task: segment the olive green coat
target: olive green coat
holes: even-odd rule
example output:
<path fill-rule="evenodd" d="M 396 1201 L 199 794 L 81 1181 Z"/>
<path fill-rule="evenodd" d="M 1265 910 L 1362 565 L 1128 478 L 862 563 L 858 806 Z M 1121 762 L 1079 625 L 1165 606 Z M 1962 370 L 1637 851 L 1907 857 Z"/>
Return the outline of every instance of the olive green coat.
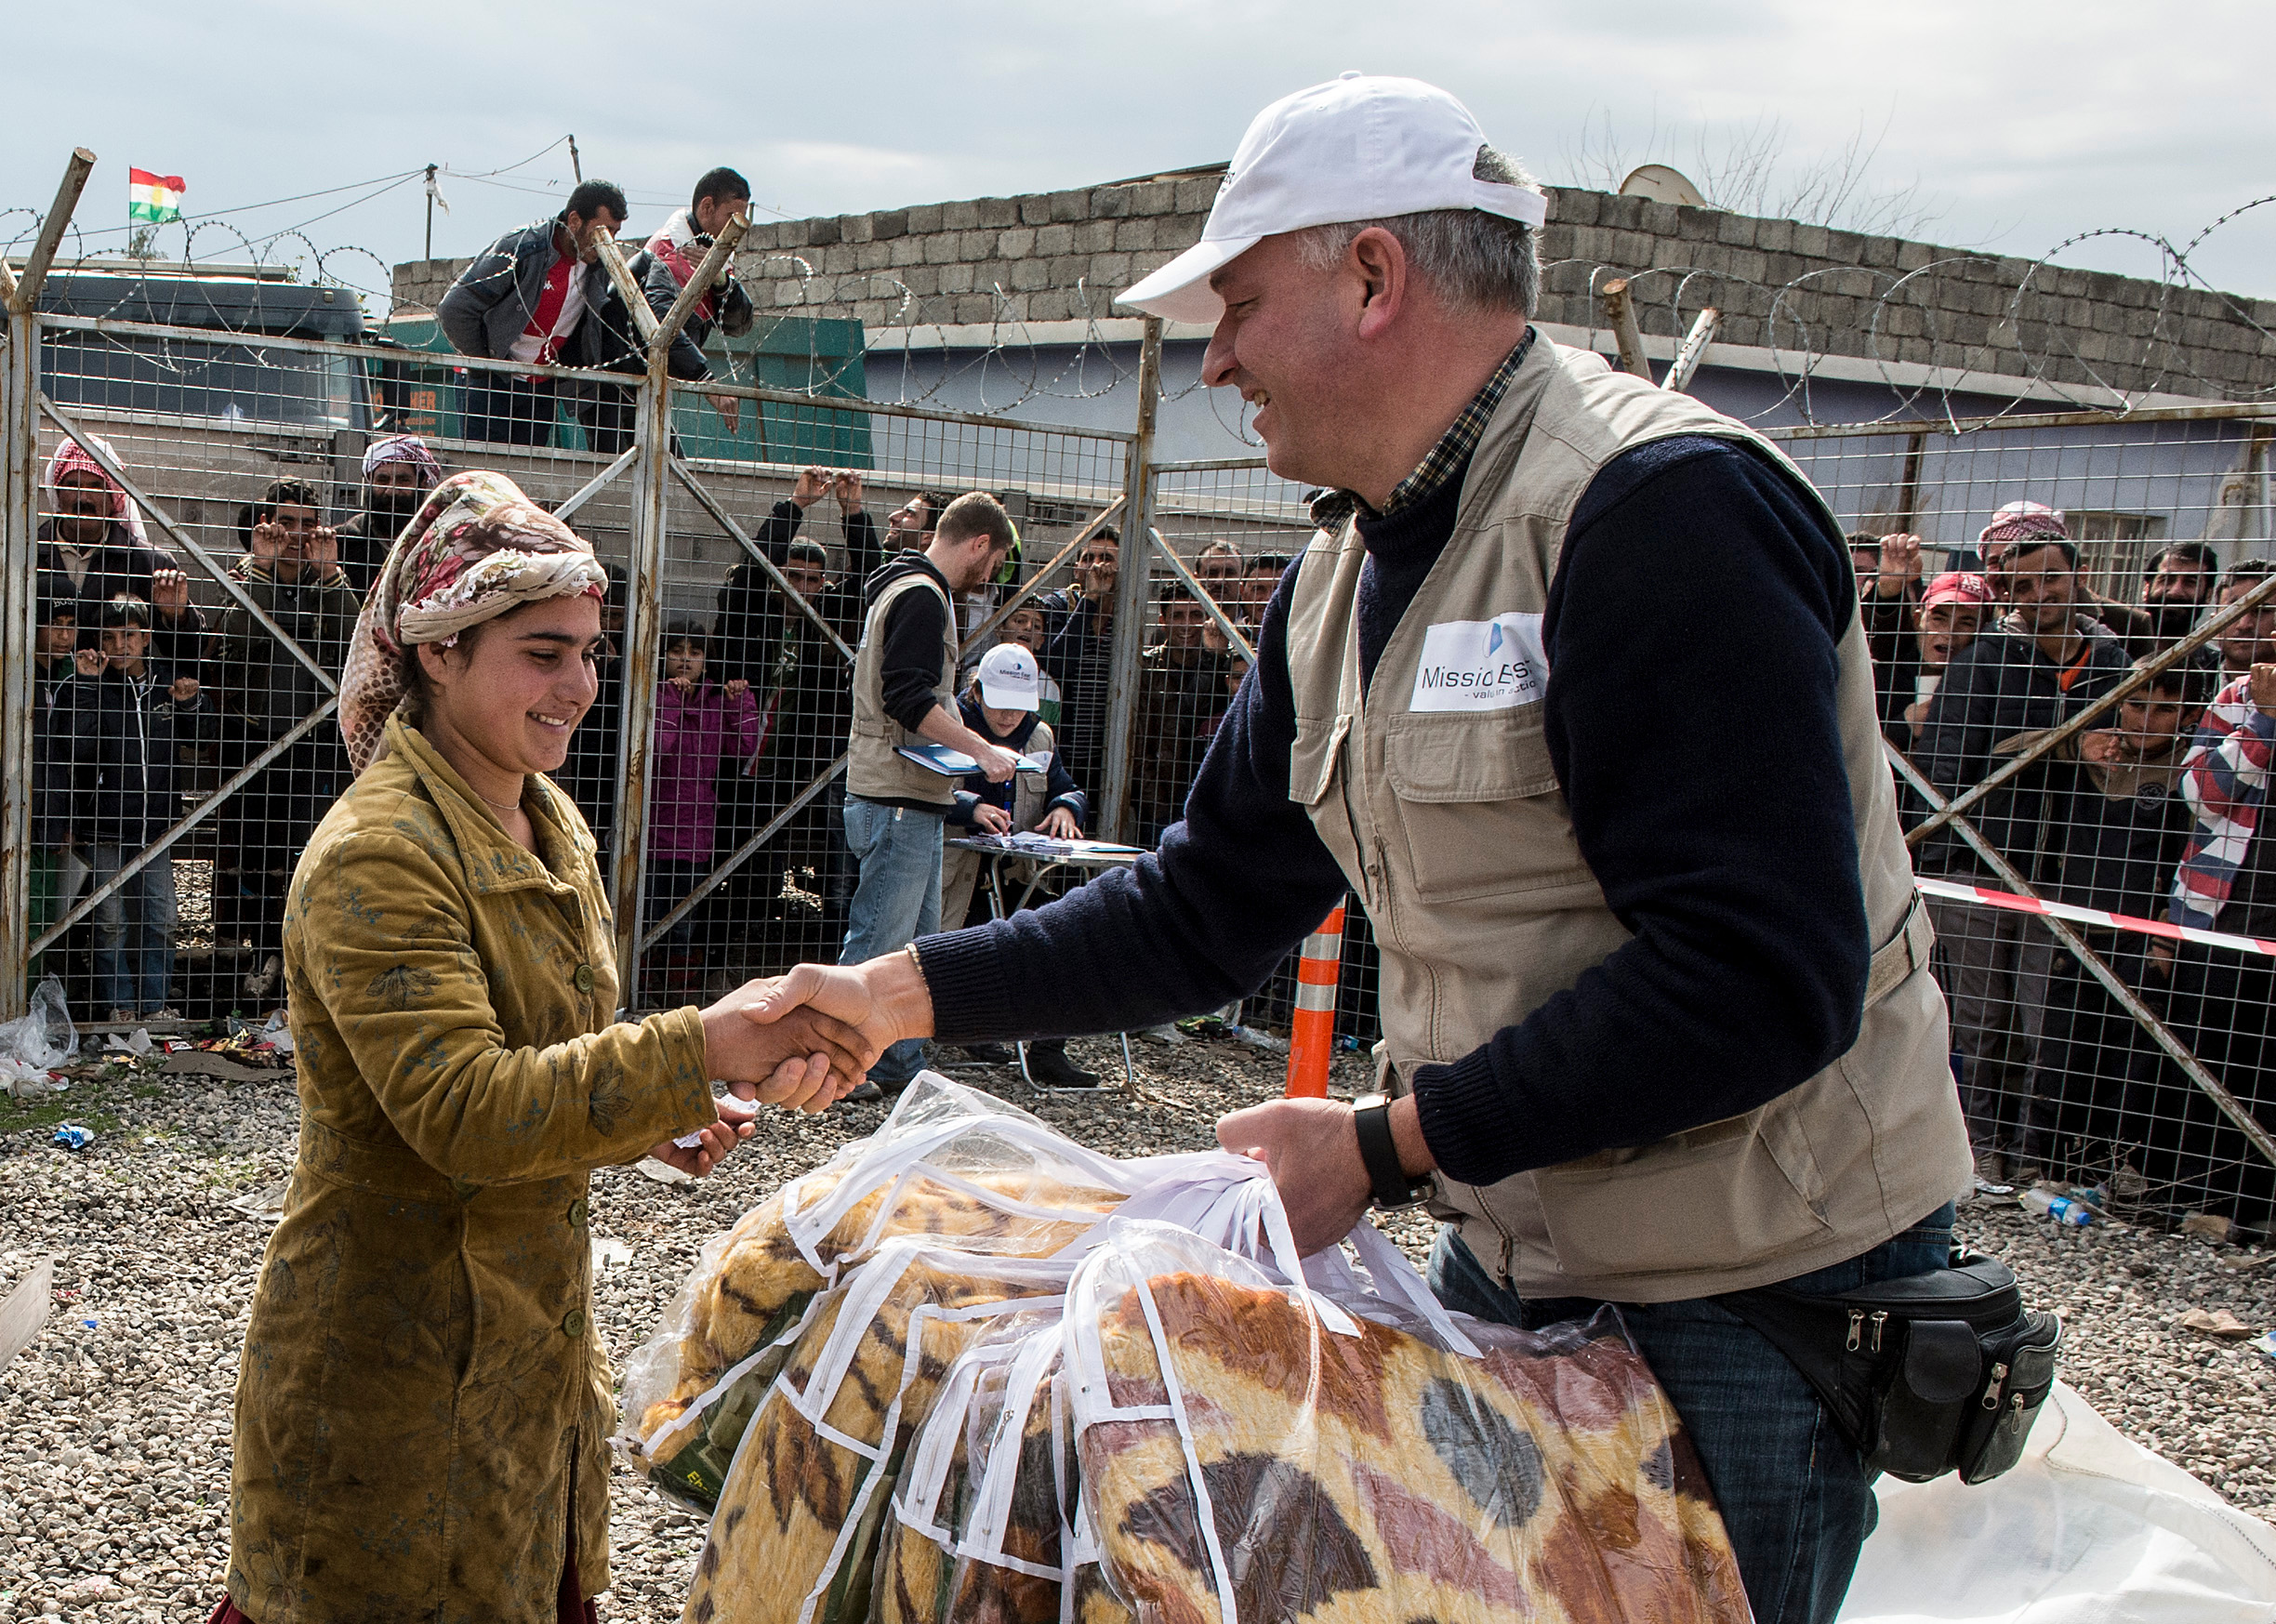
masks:
<path fill-rule="evenodd" d="M 297 867 L 284 932 L 302 1121 L 298 1162 L 255 1299 L 237 1393 L 229 1591 L 254 1624 L 536 1624 L 554 1618 L 569 1518 L 576 1515 L 580 1586 L 588 1597 L 608 1587 L 606 1435 L 614 1422 L 611 1374 L 594 1329 L 587 1225 L 589 1168 L 623 1162 L 715 1118 L 699 1019 L 692 1008 L 617 1025 L 610 919 L 587 825 L 563 794 L 534 776 L 524 799 L 544 861 L 519 847 L 424 738 L 397 719 L 388 724 L 388 751 L 331 809 Z"/>

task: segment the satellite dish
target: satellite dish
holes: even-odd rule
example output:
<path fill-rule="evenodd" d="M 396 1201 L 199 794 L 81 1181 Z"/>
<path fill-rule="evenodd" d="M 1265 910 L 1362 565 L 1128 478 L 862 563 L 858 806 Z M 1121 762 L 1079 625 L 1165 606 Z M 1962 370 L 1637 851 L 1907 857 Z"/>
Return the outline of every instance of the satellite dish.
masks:
<path fill-rule="evenodd" d="M 1672 167 L 1657 164 L 1647 164 L 1632 171 L 1621 184 L 1618 195 L 1640 197 L 1663 204 L 1694 206 L 1708 206 L 1705 199 L 1692 180 Z"/>

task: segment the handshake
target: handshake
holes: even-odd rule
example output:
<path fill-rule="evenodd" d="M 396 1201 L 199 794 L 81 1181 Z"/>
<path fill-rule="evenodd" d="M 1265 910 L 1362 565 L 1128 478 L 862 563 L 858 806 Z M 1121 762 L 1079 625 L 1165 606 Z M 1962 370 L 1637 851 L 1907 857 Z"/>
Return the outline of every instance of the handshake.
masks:
<path fill-rule="evenodd" d="M 701 1010 L 708 1076 L 724 1080 L 735 1100 L 817 1113 L 840 1101 L 865 1079 L 867 1069 L 895 1040 L 930 1035 L 933 1017 L 930 997 L 913 955 L 902 950 L 853 968 L 802 964 L 782 978 L 758 978 Z M 649 1154 L 699 1178 L 754 1129 L 753 1115 L 722 1113 L 694 1145 L 661 1144 Z"/>
<path fill-rule="evenodd" d="M 782 978 L 755 980 L 702 1011 L 712 1076 L 728 1079 L 736 1098 L 818 1112 L 846 1096 L 891 1043 L 933 1035 L 936 1013 L 915 952 L 902 949 L 852 967 L 801 964 Z M 1277 1099 L 1233 1112 L 1217 1124 L 1222 1148 L 1266 1163 L 1279 1192 L 1301 1256 L 1334 1244 L 1366 1217 L 1375 1181 L 1360 1149 L 1350 1103 L 1326 1099 Z M 1384 1115 L 1401 1174 L 1415 1179 L 1435 1167 L 1414 1099 L 1396 1100 Z M 753 1130 L 740 1116 L 706 1129 L 706 1141 L 720 1137 L 719 1155 Z M 678 1163 L 700 1174 L 713 1158 L 703 1159 Z"/>

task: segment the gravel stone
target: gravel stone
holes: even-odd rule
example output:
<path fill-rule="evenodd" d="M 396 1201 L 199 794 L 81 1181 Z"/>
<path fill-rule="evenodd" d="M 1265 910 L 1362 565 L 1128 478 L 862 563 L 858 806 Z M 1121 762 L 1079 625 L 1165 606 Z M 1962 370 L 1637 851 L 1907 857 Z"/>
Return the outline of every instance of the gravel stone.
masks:
<path fill-rule="evenodd" d="M 229 1206 L 284 1179 L 294 1156 L 298 1115 L 291 1078 L 233 1083 L 114 1066 L 80 1068 L 68 1092 L 26 1106 L 0 1096 L 0 1293 L 47 1255 L 57 1259 L 55 1309 L 40 1336 L 0 1374 L 0 1624 L 47 1617 L 158 1623 L 202 1617 L 220 1594 L 227 1553 L 231 1418 L 242 1336 L 270 1225 Z M 1962 1235 L 2015 1267 L 2034 1304 L 2060 1312 L 2069 1330 L 2063 1373 L 2114 1425 L 2257 1515 L 2276 1521 L 2276 1361 L 2175 1327 L 2188 1308 L 2229 1309 L 2258 1331 L 2276 1326 L 2276 1266 L 2251 1268 L 2236 1247 L 2106 1226 L 2058 1228 L 2002 1201 L 1963 1208 Z M 596 1269 L 598 1325 L 617 1364 L 644 1340 L 706 1240 L 776 1189 L 882 1121 L 883 1106 L 843 1106 L 820 1117 L 779 1116 L 707 1182 L 669 1187 L 621 1168 L 595 1178 L 591 1231 L 631 1250 Z M 1280 1092 L 1283 1063 L 1219 1040 L 1167 1049 L 1136 1043 L 1134 1093 L 1035 1094 L 1006 1069 L 959 1071 L 1108 1155 L 1210 1148 L 1218 1116 Z M 604 1618 L 668 1624 L 679 1618 L 705 1531 L 701 1521 L 663 1501 L 619 1463 L 612 1482 L 615 1590 L 601 1603 Z M 1386 1231 L 1419 1261 L 1431 1241 L 1428 1219 L 1408 1212 L 1385 1220 Z M 1093 1041 L 1072 1046 L 1078 1063 L 1118 1080 L 1119 1046 Z M 1339 1054 L 1333 1086 L 1345 1096 L 1370 1086 L 1364 1056 Z M 55 1124 L 67 1119 L 97 1129 L 94 1145 L 73 1154 L 49 1144 Z"/>

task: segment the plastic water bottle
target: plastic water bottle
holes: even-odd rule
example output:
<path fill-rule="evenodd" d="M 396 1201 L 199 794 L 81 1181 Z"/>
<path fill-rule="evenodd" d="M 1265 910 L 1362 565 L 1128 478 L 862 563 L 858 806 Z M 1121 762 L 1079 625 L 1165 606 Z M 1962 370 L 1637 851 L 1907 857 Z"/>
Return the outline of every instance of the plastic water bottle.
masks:
<path fill-rule="evenodd" d="M 2058 1223 L 2072 1226 L 2084 1226 L 2093 1221 L 2094 1212 L 2084 1203 L 2038 1187 L 2020 1193 L 2019 1203 L 2029 1211 L 2050 1218 Z"/>

